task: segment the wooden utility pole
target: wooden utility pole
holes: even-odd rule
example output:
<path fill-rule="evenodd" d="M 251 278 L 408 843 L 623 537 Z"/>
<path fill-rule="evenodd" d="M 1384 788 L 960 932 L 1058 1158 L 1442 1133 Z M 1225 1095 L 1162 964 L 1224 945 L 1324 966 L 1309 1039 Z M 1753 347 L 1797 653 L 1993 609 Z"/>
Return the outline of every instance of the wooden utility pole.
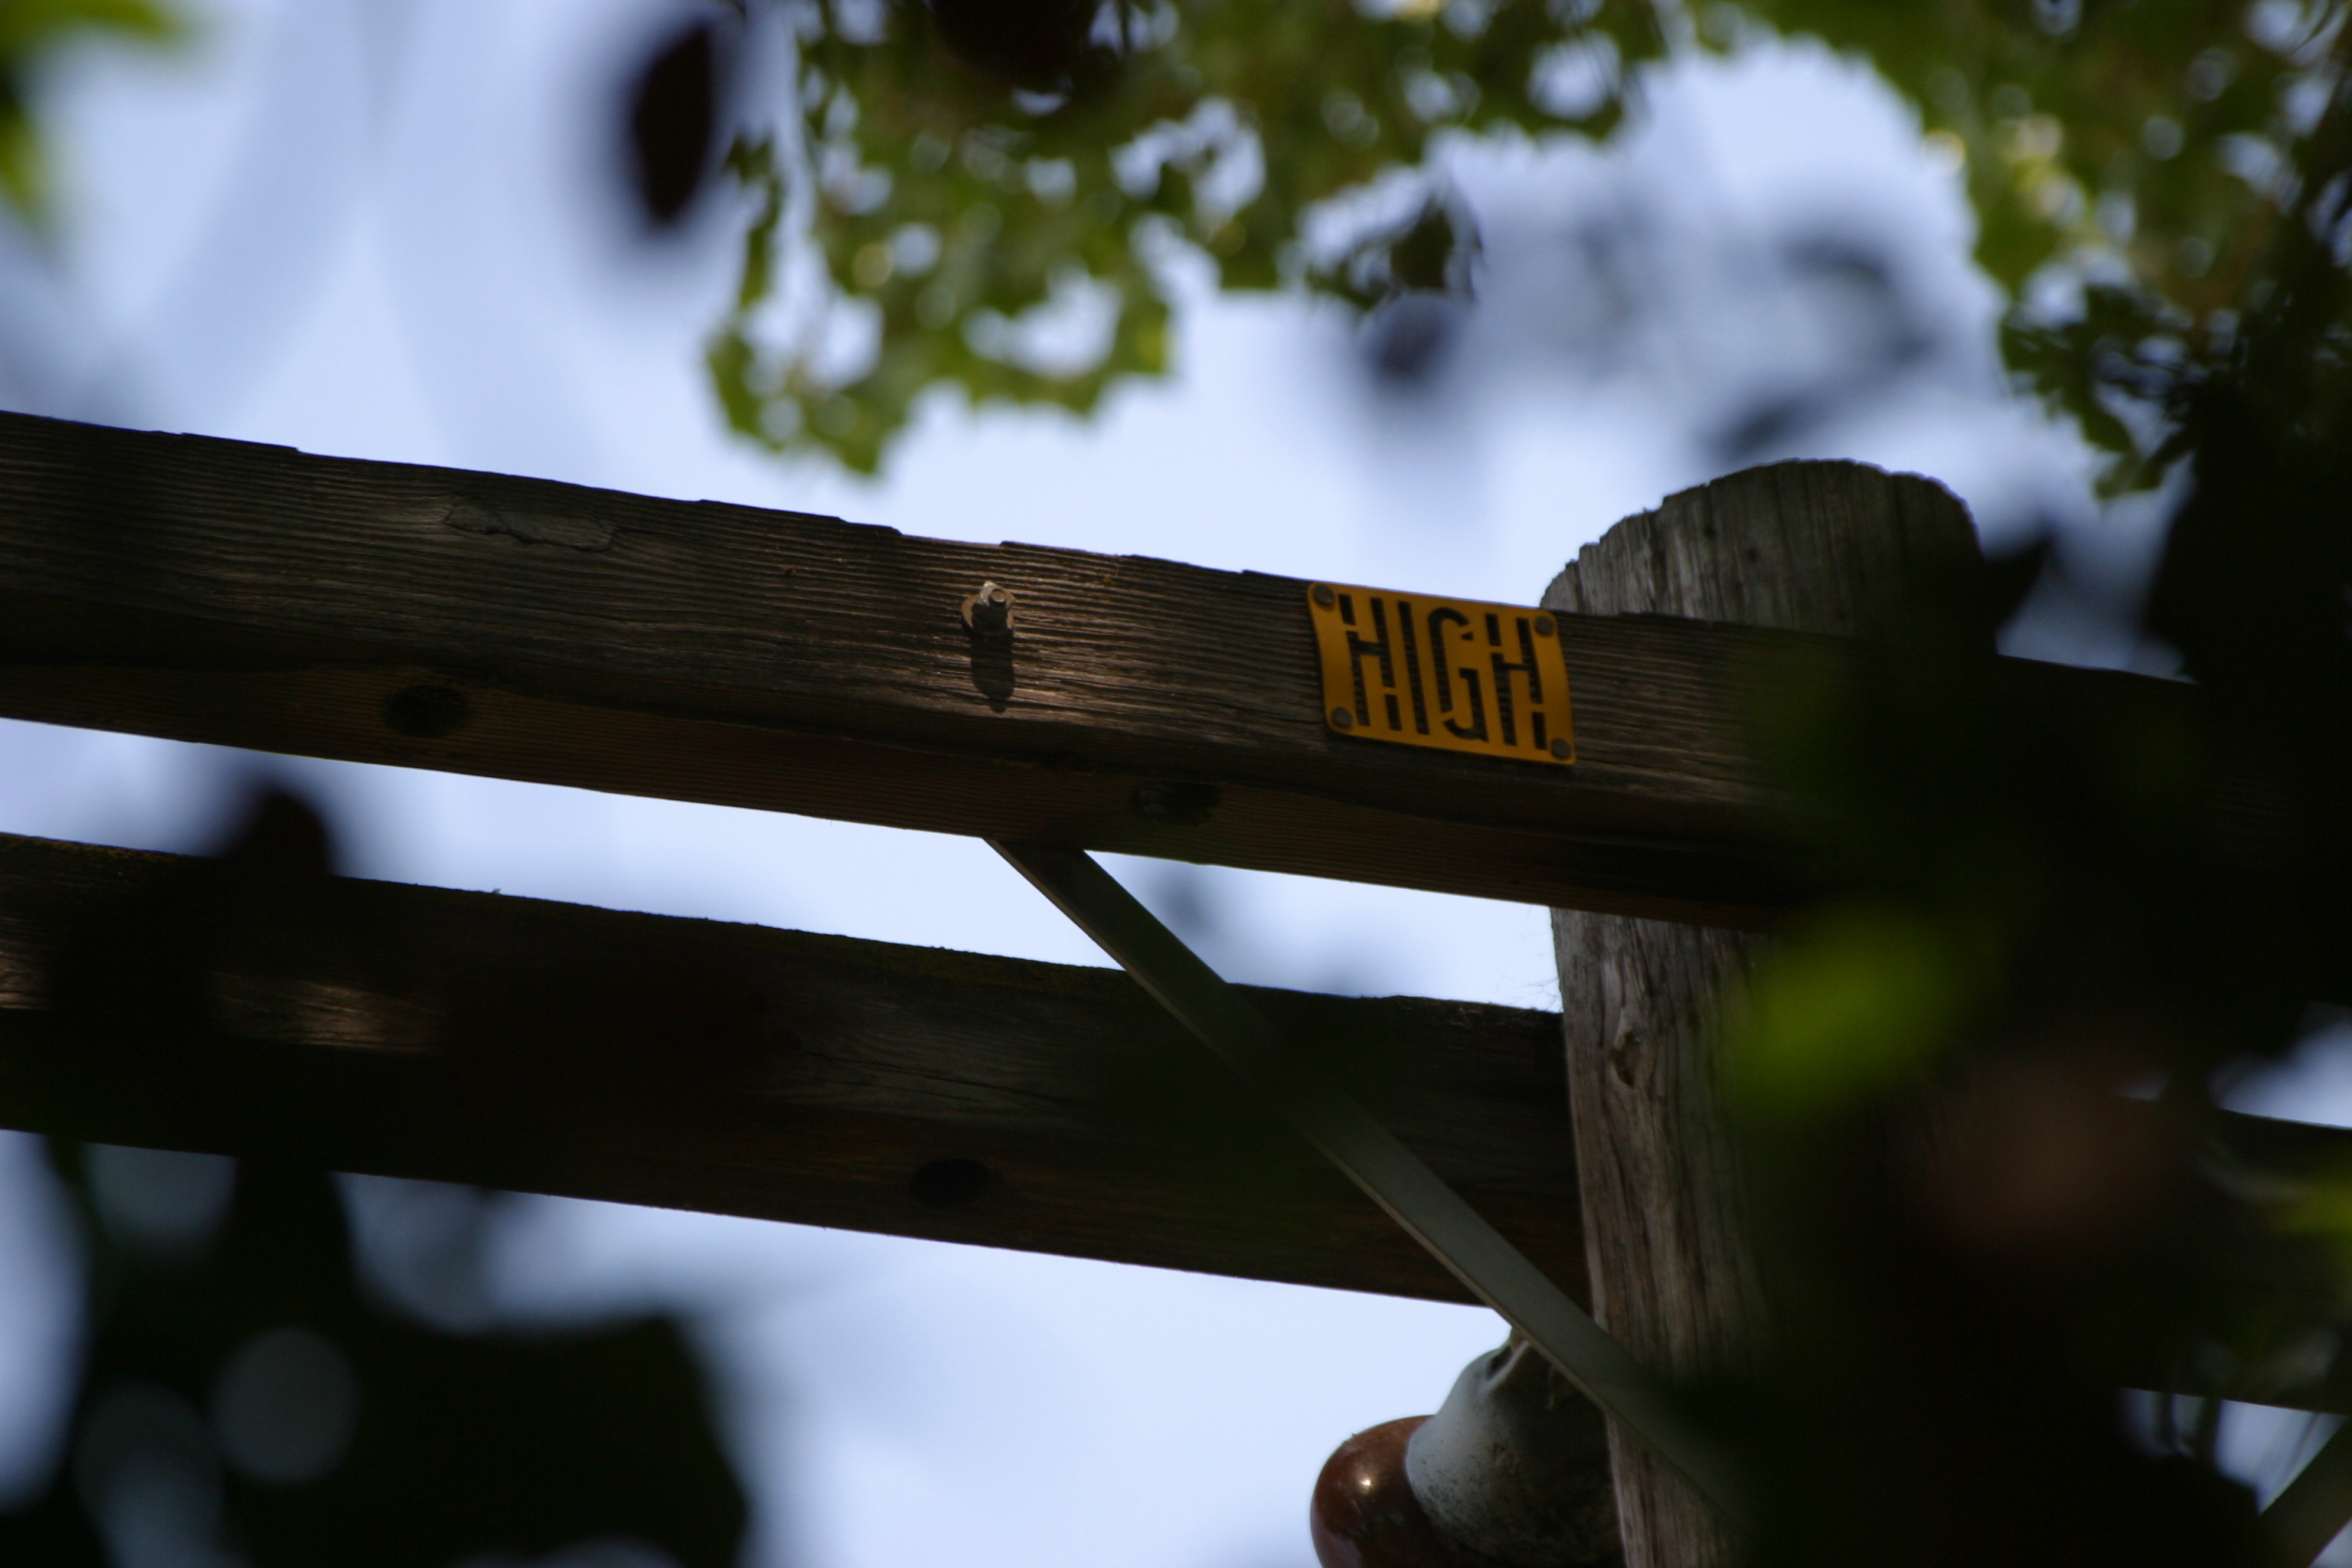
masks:
<path fill-rule="evenodd" d="M 1734 931 L 1562 909 L 1553 911 L 1573 1121 L 1594 1316 L 1637 1355 L 1670 1376 L 1688 1377 L 1742 1362 L 1768 1328 L 1736 1156 L 1715 1106 L 1713 1042 L 1723 1003 L 1766 938 Z M 1678 495 L 1613 527 L 1557 577 L 1543 603 L 1556 611 L 1603 616 L 1653 615 L 1856 637 L 1884 637 L 1900 626 L 1908 587 L 1976 558 L 1976 535 L 1962 504 L 1933 481 L 1850 463 L 1804 462 L 1748 470 Z M 1720 1520 L 1643 1447 L 1612 1431 L 1612 1456 L 1628 1568 L 1715 1568 L 1734 1559 L 1736 1544 Z"/>

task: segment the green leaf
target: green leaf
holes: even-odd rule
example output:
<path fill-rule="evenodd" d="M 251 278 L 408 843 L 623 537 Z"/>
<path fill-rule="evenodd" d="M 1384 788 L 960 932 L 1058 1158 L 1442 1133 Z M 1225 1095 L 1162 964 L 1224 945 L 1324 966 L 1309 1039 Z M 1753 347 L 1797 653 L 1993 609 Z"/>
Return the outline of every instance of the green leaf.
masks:
<path fill-rule="evenodd" d="M 778 449 L 819 451 L 870 472 L 930 388 L 952 388 L 970 401 L 1093 410 L 1118 383 L 1166 374 L 1171 306 L 1164 264 L 1171 248 L 1192 248 L 1213 259 L 1223 288 L 1261 289 L 1304 285 L 1363 308 L 1434 277 L 1465 287 L 1471 231 L 1444 201 L 1427 163 L 1440 135 L 1499 132 L 1602 134 L 1617 122 L 1626 70 L 1664 55 L 1664 39 L 1647 0 L 1563 8 L 1535 0 L 1372 16 L 1349 6 L 1119 3 L 1086 47 L 1047 26 L 1016 30 L 907 2 L 887 8 L 877 35 L 835 5 L 809 8 L 790 124 L 745 137 L 728 166 L 759 210 L 746 231 L 739 302 L 713 337 L 713 382 L 730 424 Z M 1308 258 L 1304 237 L 1315 215 L 1401 170 L 1425 183 L 1417 209 L 1443 223 L 1376 221 L 1339 257 Z M 1097 304 L 1092 353 L 1055 358 L 1034 351 L 1057 302 L 1083 297 Z M 848 305 L 870 311 L 873 353 L 846 370 L 825 357 L 814 321 Z M 812 258 L 819 286 L 795 295 L 796 316 L 776 308 L 777 279 L 794 256 Z M 1565 49 L 1581 49 L 1586 93 L 1575 102 L 1545 96 Z"/>
<path fill-rule="evenodd" d="M 39 222 L 46 214 L 47 202 L 46 158 L 39 127 L 29 106 L 31 82 L 52 55 L 68 45 L 91 37 L 157 46 L 178 43 L 187 29 L 175 12 L 154 0 L 0 0 L 0 199 L 26 221 Z"/>
<path fill-rule="evenodd" d="M 1856 908 L 1832 912 L 1778 950 L 1760 966 L 1730 1037 L 1726 1060 L 1726 1089 L 1732 1103 L 1766 1123 L 1790 1124 L 1818 1120 L 1917 1077 L 1954 1044 L 1977 985 L 1968 953 L 1938 927 L 1906 910 Z"/>

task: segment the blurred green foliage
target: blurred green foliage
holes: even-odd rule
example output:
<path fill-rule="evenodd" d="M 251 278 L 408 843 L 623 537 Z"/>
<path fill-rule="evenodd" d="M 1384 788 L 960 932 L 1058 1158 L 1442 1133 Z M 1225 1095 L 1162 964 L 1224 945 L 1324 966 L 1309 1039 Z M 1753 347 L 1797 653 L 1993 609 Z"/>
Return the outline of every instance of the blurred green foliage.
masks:
<path fill-rule="evenodd" d="M 1865 1096 L 1915 1080 L 1937 1060 L 1959 1031 L 1967 1006 L 1980 991 L 1958 945 L 1907 911 L 1857 905 L 1836 910 L 1790 939 L 1758 976 L 1747 1002 L 1737 1048 L 1725 1062 L 1728 1099 L 1745 1114 L 1772 1124 L 1808 1124 Z"/>
<path fill-rule="evenodd" d="M 0 0 L 0 200 L 24 219 L 37 220 L 46 211 L 47 194 L 46 161 L 31 101 L 37 72 L 57 52 L 73 43 L 93 37 L 132 40 L 154 46 L 178 41 L 185 29 L 174 11 L 155 0 Z"/>
<path fill-rule="evenodd" d="M 1978 224 L 1977 261 L 2016 300 L 2003 337 L 2009 363 L 2111 458 L 2110 489 L 2152 482 L 2179 453 L 2160 395 L 2179 366 L 2229 355 L 2248 321 L 2295 285 L 2295 222 L 2330 224 L 2347 167 L 2334 138 L 2319 133 L 2342 83 L 2344 6 L 2332 0 L 1994 0 L 1894 6 L 1860 0 L 1758 0 L 1741 8 L 1766 25 L 1860 53 L 1921 111 L 1929 141 L 1964 174 Z"/>
<path fill-rule="evenodd" d="M 1110 384 L 1167 369 L 1171 256 L 1189 246 L 1229 289 L 1302 288 L 1368 308 L 1400 291 L 1472 288 L 1477 227 L 1443 173 L 1449 137 L 1610 135 L 1637 101 L 1641 70 L 1679 47 L 1730 49 L 1768 36 L 1812 36 L 1864 58 L 1917 110 L 1931 153 L 1963 177 L 1979 222 L 1977 259 L 2014 300 L 2003 341 L 2011 366 L 2111 457 L 2111 489 L 2152 483 L 2179 450 L 2166 445 L 2168 370 L 2229 348 L 2284 285 L 2279 233 L 2344 171 L 2315 132 L 2336 87 L 2343 6 L 2330 0 L 1947 0 L 1906 6 L 1867 0 L 1728 0 L 1686 14 L 1642 0 L 1497 0 L 1270 5 L 1220 0 L 991 7 L 965 0 L 776 0 L 796 53 L 782 113 L 739 134 L 725 166 L 756 198 L 737 302 L 709 350 L 714 381 L 730 423 L 772 447 L 821 449 L 869 472 L 927 389 L 952 386 L 970 399 L 1093 408 Z"/>
<path fill-rule="evenodd" d="M 1113 383 L 1168 368 L 1171 251 L 1190 245 L 1229 289 L 1309 288 L 1366 305 L 1399 289 L 1466 289 L 1473 232 L 1428 157 L 1444 136 L 1520 130 L 1604 134 L 1622 119 L 1625 71 L 1664 55 L 1666 38 L 1645 0 L 1405 4 L 1376 13 L 1328 3 L 1270 5 L 1194 0 L 999 7 L 815 0 L 782 6 L 798 43 L 797 76 L 782 122 L 740 136 L 726 168 L 758 197 L 737 302 L 709 352 L 726 416 L 740 431 L 778 448 L 816 447 L 870 472 L 926 389 L 952 385 L 970 398 L 1092 409 Z M 1318 211 L 1377 187 L 1395 198 L 1329 245 L 1309 243 Z M 870 356 L 827 357 L 845 321 L 872 335 Z"/>

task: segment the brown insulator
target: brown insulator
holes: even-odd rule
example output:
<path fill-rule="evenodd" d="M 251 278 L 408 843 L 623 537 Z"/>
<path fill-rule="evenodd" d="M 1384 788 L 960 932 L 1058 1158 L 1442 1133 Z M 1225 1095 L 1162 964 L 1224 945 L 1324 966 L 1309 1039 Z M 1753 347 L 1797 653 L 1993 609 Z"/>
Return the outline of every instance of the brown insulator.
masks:
<path fill-rule="evenodd" d="M 1417 1416 L 1388 1421 L 1350 1436 L 1327 1460 L 1314 1488 L 1310 1510 L 1310 1534 L 1320 1568 L 1475 1568 L 1473 1562 L 1447 1547 L 1413 1496 L 1404 1474 L 1404 1453 L 1409 1437 L 1428 1417 Z"/>

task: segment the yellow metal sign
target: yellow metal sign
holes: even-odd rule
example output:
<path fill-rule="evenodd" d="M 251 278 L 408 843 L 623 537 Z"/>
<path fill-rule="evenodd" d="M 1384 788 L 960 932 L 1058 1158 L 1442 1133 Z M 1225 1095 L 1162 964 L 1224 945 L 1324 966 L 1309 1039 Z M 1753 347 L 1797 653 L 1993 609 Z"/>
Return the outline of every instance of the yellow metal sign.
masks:
<path fill-rule="evenodd" d="M 1559 764 L 1575 762 L 1567 673 L 1554 616 L 1539 609 L 1317 583 L 1308 588 L 1308 605 L 1318 650 L 1326 724 L 1352 737 Z"/>

